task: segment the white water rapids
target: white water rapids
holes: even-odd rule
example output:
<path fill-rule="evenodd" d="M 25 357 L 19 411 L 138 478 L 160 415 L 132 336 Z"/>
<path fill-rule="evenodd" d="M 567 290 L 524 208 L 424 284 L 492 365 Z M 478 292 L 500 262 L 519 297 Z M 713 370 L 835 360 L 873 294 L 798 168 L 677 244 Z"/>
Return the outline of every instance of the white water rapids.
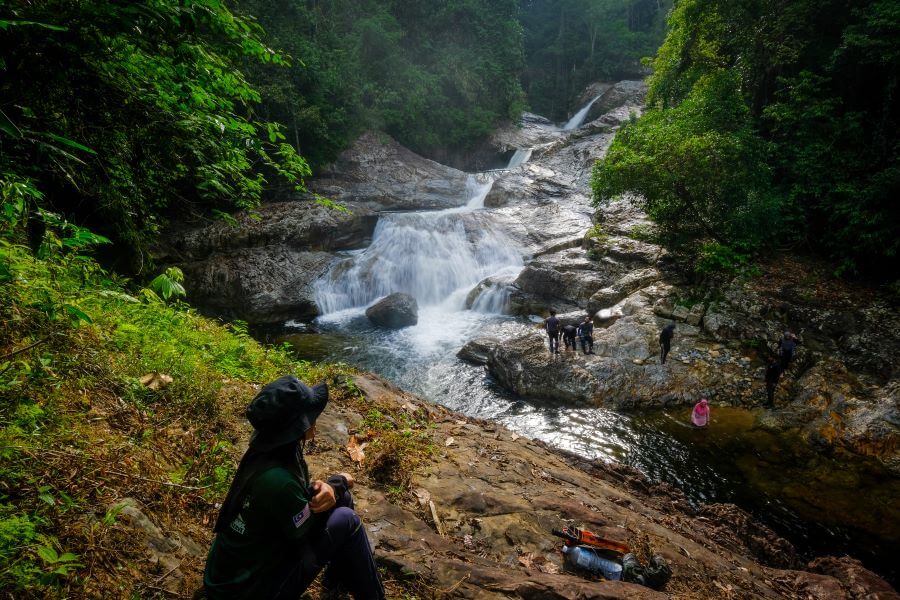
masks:
<path fill-rule="evenodd" d="M 343 310 L 364 308 L 376 300 L 391 293 L 404 292 L 414 297 L 421 308 L 441 308 L 448 313 L 464 309 L 465 295 L 483 279 L 498 272 L 523 267 L 521 253 L 502 231 L 495 227 L 487 214 L 480 211 L 493 182 L 491 176 L 470 176 L 468 185 L 469 201 L 465 206 L 439 211 L 384 214 L 375 228 L 371 245 L 362 252 L 339 263 L 327 276 L 316 283 L 316 298 L 322 312 L 326 316 Z"/>

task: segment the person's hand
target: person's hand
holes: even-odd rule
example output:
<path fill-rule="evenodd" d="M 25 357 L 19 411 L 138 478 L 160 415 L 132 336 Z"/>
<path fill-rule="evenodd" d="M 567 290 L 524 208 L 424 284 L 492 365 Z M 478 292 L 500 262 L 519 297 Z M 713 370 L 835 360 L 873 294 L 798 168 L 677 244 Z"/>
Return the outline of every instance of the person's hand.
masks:
<path fill-rule="evenodd" d="M 339 475 L 345 478 L 347 482 L 347 487 L 348 489 L 352 489 L 354 485 L 354 480 L 353 476 L 348 473 L 339 473 Z"/>
<path fill-rule="evenodd" d="M 336 502 L 335 493 L 332 487 L 327 483 L 317 479 L 312 485 L 316 493 L 312 498 L 309 503 L 310 508 L 313 513 L 325 512 L 335 506 Z"/>

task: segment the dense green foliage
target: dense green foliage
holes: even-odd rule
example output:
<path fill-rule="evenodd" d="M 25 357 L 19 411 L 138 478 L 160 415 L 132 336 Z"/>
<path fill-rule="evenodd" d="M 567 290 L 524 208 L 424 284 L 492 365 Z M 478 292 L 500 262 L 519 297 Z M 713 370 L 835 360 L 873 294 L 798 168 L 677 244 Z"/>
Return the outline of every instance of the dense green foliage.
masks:
<path fill-rule="evenodd" d="M 0 3 L 0 35 L 5 49 L 0 63 L 0 175 L 31 178 L 42 192 L 39 206 L 75 217 L 120 243 L 120 250 L 139 250 L 166 214 L 254 206 L 260 199 L 264 183 L 263 169 L 299 186 L 310 170 L 273 123 L 258 120 L 252 107 L 261 99 L 240 68 L 244 64 L 282 64 L 287 61 L 260 41 L 261 29 L 251 20 L 235 17 L 221 0 L 143 0 L 135 2 L 52 0 L 36 2 L 9 0 Z M 132 268 L 141 268 L 140 252 L 132 256 Z"/>
<path fill-rule="evenodd" d="M 523 82 L 532 111 L 557 120 L 564 120 L 587 85 L 598 80 L 614 80 L 628 77 L 643 78 L 641 59 L 654 54 L 664 35 L 665 17 L 671 5 L 671 0 L 522 0 L 521 18 L 525 31 L 526 68 L 523 75 Z"/>
<path fill-rule="evenodd" d="M 672 13 L 669 33 L 654 62 L 646 115 L 620 132 L 604 161 L 595 166 L 594 191 L 599 201 L 630 190 L 642 195 L 645 206 L 669 241 L 679 247 L 693 247 L 691 241 L 713 241 L 743 251 L 802 244 L 832 257 L 839 272 L 868 270 L 895 277 L 900 247 L 900 177 L 897 87 L 900 74 L 900 4 L 892 0 L 870 0 L 854 3 L 809 1 L 786 3 L 769 0 L 681 0 Z"/>
<path fill-rule="evenodd" d="M 181 525 L 201 523 L 221 500 L 235 469 L 231 441 L 246 434 L 235 426 L 256 386 L 290 371 L 312 383 L 346 371 L 342 368 L 294 361 L 283 348 L 266 348 L 253 341 L 240 323 L 224 326 L 206 319 L 178 301 L 167 304 L 150 289 L 137 287 L 103 270 L 87 253 L 105 240 L 57 218 L 48 230 L 37 258 L 24 244 L 26 211 L 33 189 L 20 181 L 5 180 L 0 192 L 0 335 L 0 589 L 15 598 L 83 598 L 150 597 L 160 575 L 147 568 L 144 544 L 116 516 L 124 497 L 136 498 L 145 509 Z M 344 388 L 332 386 L 332 399 L 345 397 Z"/>
<path fill-rule="evenodd" d="M 378 129 L 388 132 L 405 145 L 429 156 L 447 147 L 461 149 L 486 137 L 499 121 L 517 118 L 524 103 L 518 77 L 523 65 L 521 27 L 517 19 L 518 0 L 331 0 L 327 2 L 304 0 L 239 0 L 240 9 L 257 17 L 268 33 L 270 44 L 300 58 L 290 70 L 268 68 L 254 71 L 253 78 L 265 96 L 264 108 L 268 118 L 287 124 L 290 140 L 316 165 L 332 159 L 363 129 Z"/>

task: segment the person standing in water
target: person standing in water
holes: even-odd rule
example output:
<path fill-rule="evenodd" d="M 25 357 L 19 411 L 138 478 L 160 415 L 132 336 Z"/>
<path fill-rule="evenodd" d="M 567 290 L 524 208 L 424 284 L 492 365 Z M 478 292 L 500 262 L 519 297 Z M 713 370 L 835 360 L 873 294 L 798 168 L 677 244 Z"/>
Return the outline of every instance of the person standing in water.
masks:
<path fill-rule="evenodd" d="M 710 418 L 710 410 L 707 399 L 702 399 L 694 406 L 691 417 L 691 421 L 693 426 L 700 428 L 706 427 L 708 425 Z"/>
<path fill-rule="evenodd" d="M 559 349 L 558 349 L 560 333 L 560 321 L 556 316 L 556 311 L 552 309 L 550 311 L 550 316 L 544 322 L 544 328 L 548 335 L 551 354 L 559 354 Z"/>
<path fill-rule="evenodd" d="M 661 364 L 665 364 L 666 358 L 670 350 L 671 344 L 676 326 L 674 322 L 663 328 L 659 336 L 660 352 Z"/>

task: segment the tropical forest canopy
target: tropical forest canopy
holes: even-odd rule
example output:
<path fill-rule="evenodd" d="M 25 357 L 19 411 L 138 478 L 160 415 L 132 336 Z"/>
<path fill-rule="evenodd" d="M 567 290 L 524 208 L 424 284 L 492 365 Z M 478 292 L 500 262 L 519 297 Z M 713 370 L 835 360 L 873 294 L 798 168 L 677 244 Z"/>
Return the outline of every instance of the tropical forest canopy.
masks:
<path fill-rule="evenodd" d="M 628 191 L 639 193 L 664 238 L 673 246 L 728 263 L 767 248 L 808 248 L 834 257 L 836 269 L 851 273 L 868 265 L 897 266 L 898 178 L 897 150 L 898 4 L 896 0 L 780 2 L 761 0 L 627 0 L 142 0 L 138 1 L 0 0 L 0 112 L 0 176 L 5 219 L 28 227 L 37 243 L 48 220 L 65 217 L 113 239 L 119 266 L 138 272 L 148 267 L 146 248 L 173 217 L 219 214 L 255 206 L 273 186 L 303 189 L 303 178 L 330 161 L 365 129 L 380 129 L 427 156 L 477 147 L 494 128 L 527 108 L 561 121 L 574 109 L 588 83 L 641 75 L 652 66 L 647 115 L 624 129 L 595 174 L 595 193 L 600 200 Z M 640 59 L 653 53 L 665 33 L 665 42 L 651 63 Z"/>
<path fill-rule="evenodd" d="M 574 109 L 573 103 L 588 85 L 599 80 L 643 79 L 648 72 L 641 64 L 641 59 L 654 55 L 663 38 L 666 17 L 671 7 L 671 0 L 522 0 L 521 18 L 525 33 L 525 69 L 522 79 L 531 111 L 559 121 L 565 120 Z"/>
<path fill-rule="evenodd" d="M 743 260 L 750 252 L 772 248 L 814 249 L 831 257 L 838 273 L 868 272 L 896 280 L 900 245 L 900 165 L 898 161 L 898 80 L 900 69 L 900 2 L 893 0 L 828 1 L 722 0 L 679 0 L 671 14 L 667 36 L 654 61 L 646 114 L 618 134 L 605 160 L 595 168 L 594 191 L 601 202 L 627 191 L 637 192 L 666 240 L 675 246 L 699 251 L 701 259 L 724 264 Z"/>

